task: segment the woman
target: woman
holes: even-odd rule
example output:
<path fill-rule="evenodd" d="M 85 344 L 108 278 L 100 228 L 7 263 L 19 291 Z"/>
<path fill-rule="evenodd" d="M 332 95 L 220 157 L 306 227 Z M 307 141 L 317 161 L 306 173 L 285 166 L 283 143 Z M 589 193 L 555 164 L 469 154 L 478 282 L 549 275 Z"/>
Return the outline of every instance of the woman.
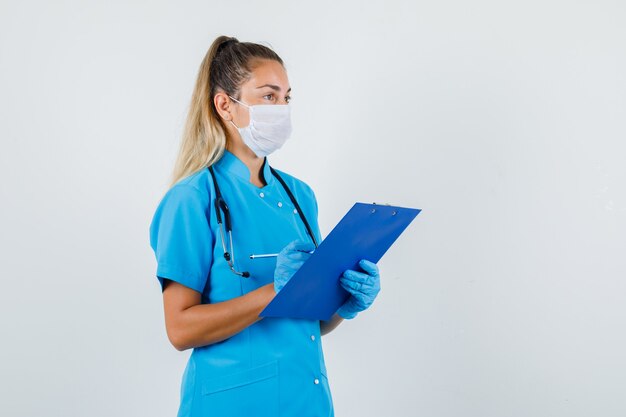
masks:
<path fill-rule="evenodd" d="M 289 105 L 291 87 L 281 58 L 268 47 L 220 35 L 211 45 L 200 67 L 171 187 L 158 205 L 150 226 L 150 241 L 158 263 L 156 274 L 162 288 L 167 336 L 179 351 L 193 348 L 182 379 L 179 416 L 334 416 L 320 336 L 334 329 L 344 318 L 350 319 L 370 306 L 380 289 L 377 265 L 365 260 L 360 261 L 361 271 L 346 270 L 340 279 L 341 285 L 352 294 L 329 321 L 280 318 L 260 318 L 259 314 L 306 260 L 322 239 L 317 222 L 317 203 L 312 189 L 303 181 L 269 166 L 266 156 L 281 147 L 291 132 Z M 248 255 L 273 254 L 279 255 L 253 258 Z M 227 226 L 229 214 L 232 230 Z"/>

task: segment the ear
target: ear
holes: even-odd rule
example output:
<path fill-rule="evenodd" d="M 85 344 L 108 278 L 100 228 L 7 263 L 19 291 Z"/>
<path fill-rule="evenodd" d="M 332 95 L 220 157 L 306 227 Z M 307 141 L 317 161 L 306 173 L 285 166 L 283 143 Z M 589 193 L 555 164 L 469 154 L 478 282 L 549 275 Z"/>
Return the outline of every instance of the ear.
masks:
<path fill-rule="evenodd" d="M 230 99 L 228 98 L 227 94 L 221 92 L 217 92 L 214 97 L 213 101 L 216 109 L 218 113 L 225 121 L 232 120 L 233 116 L 232 116 L 230 107 L 231 103 Z"/>

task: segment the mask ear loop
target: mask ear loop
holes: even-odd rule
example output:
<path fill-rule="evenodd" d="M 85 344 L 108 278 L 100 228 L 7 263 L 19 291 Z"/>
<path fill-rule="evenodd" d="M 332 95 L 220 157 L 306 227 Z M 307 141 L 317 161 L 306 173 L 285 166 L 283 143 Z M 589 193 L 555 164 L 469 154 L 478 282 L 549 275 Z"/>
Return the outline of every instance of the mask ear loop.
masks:
<path fill-rule="evenodd" d="M 248 105 L 240 101 L 229 95 L 227 96 L 229 97 L 233 100 L 249 108 L 250 108 L 250 105 Z"/>
<path fill-rule="evenodd" d="M 237 102 L 249 108 L 249 109 L 252 107 L 240 101 L 229 95 L 228 96 L 228 97 Z M 232 120 L 233 119 L 229 120 L 229 121 L 235 128 L 240 129 L 238 126 L 236 126 Z"/>

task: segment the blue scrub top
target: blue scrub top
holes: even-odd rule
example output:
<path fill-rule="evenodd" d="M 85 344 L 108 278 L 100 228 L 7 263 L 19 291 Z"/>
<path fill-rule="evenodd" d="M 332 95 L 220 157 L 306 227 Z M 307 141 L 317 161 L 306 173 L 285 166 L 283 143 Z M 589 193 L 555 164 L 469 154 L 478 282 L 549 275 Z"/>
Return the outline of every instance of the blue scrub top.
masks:
<path fill-rule="evenodd" d="M 205 168 L 182 179 L 169 189 L 159 204 L 150 225 L 150 243 L 157 260 L 156 275 L 162 287 L 164 278 L 176 281 L 201 293 L 202 303 L 215 303 L 238 297 L 273 281 L 276 257 L 249 259 L 250 254 L 277 253 L 294 239 L 312 241 L 303 223 L 282 185 L 272 174 L 266 157 L 262 170 L 267 185 L 260 188 L 250 182 L 250 172 L 246 165 L 230 151 L 226 150 L 223 155 L 213 166 L 222 195 L 230 209 L 236 271 L 250 271 L 250 278 L 242 278 L 232 273 L 223 255 L 223 248 L 213 202 L 215 191 L 209 170 Z M 193 349 L 186 366 L 182 379 L 178 417 L 206 416 L 299 416 L 335 416 L 324 360 L 319 320 L 276 318 L 264 318 L 226 340 Z M 313 190 L 304 182 L 277 169 L 297 200 L 318 241 L 322 241 L 317 220 L 318 208 Z"/>

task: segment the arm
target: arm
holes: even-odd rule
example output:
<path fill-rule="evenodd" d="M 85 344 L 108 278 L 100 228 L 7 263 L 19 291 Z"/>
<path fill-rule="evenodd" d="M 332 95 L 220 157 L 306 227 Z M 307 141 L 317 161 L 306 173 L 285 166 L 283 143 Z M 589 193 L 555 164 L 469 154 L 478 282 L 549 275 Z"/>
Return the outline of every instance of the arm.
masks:
<path fill-rule="evenodd" d="M 226 339 L 236 334 L 250 325 L 262 319 L 259 314 L 276 294 L 272 283 L 263 286 L 242 296 L 214 304 L 201 304 L 201 293 L 174 281 L 166 280 L 163 293 L 165 320 L 167 334 L 170 341 L 175 348 L 180 351 L 210 344 Z"/>
<path fill-rule="evenodd" d="M 320 320 L 320 329 L 321 335 L 324 335 L 329 333 L 337 327 L 343 320 L 342 316 L 341 318 L 336 312 L 331 318 L 329 321 Z"/>

